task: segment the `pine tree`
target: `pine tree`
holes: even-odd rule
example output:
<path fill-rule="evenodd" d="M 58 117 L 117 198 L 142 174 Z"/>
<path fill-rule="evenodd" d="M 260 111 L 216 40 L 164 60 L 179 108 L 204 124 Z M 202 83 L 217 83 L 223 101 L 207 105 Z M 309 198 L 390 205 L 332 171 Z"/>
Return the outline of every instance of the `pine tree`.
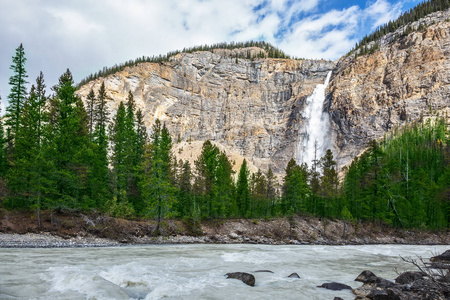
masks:
<path fill-rule="evenodd" d="M 108 145 L 107 128 L 109 121 L 109 113 L 107 109 L 107 102 L 106 89 L 103 81 L 96 97 L 96 102 L 94 106 L 94 116 L 95 126 L 93 134 L 93 154 L 94 156 L 92 166 L 92 172 L 90 175 L 91 197 L 97 200 L 99 206 L 109 195 L 109 190 L 108 186 L 109 180 L 108 157 Z"/>
<path fill-rule="evenodd" d="M 14 144 L 15 135 L 19 128 L 20 121 L 20 117 L 23 106 L 27 92 L 26 91 L 26 85 L 28 82 L 26 81 L 27 75 L 25 67 L 26 59 L 24 49 L 22 43 L 16 50 L 16 52 L 12 59 L 14 63 L 9 67 L 15 74 L 9 78 L 9 84 L 11 87 L 11 91 L 9 95 L 8 94 L 9 105 L 7 108 L 6 120 L 5 124 L 10 128 L 10 135 L 9 135 L 12 140 L 12 144 Z"/>
<path fill-rule="evenodd" d="M 59 83 L 52 89 L 56 92 L 55 97 L 51 102 L 50 115 L 50 129 L 51 135 L 49 138 L 48 157 L 52 159 L 55 169 L 54 174 L 56 182 L 56 197 L 51 205 L 53 208 L 60 207 L 83 207 L 83 191 L 86 187 L 86 180 L 89 173 L 89 166 L 87 162 L 90 158 L 88 154 L 89 142 L 87 115 L 81 100 L 76 95 L 71 72 L 68 69 L 59 79 Z"/>
<path fill-rule="evenodd" d="M 184 161 L 180 160 L 179 164 L 180 168 L 180 172 L 179 172 L 177 181 L 178 185 L 178 207 L 177 211 L 180 217 L 192 217 L 193 208 L 193 203 L 191 195 L 192 189 L 191 182 L 192 174 L 190 164 L 188 160 Z"/>
<path fill-rule="evenodd" d="M 170 135 L 165 125 L 161 129 L 161 122 L 157 119 L 154 125 L 150 143 L 146 146 L 145 151 L 144 160 L 142 164 L 142 177 L 140 183 L 141 191 L 146 203 L 146 207 L 149 217 L 157 217 L 157 224 L 156 233 L 160 234 L 160 228 L 161 220 L 174 214 L 173 208 L 176 203 L 175 195 L 176 191 L 175 187 L 171 183 L 169 178 L 170 164 L 172 159 L 171 151 L 172 143 Z"/>
<path fill-rule="evenodd" d="M 0 118 L 0 178 L 2 178 L 5 176 L 7 169 L 7 164 L 6 141 L 4 129 L 3 120 L 4 119 Z M 0 97 L 0 104 L 1 102 L 1 95 Z M 0 112 L 1 114 L 1 109 Z"/>
<path fill-rule="evenodd" d="M 282 212 L 286 214 L 291 214 L 295 212 L 302 212 L 306 211 L 307 201 L 311 192 L 307 183 L 308 178 L 308 173 L 306 163 L 299 167 L 293 158 L 288 163 L 286 170 L 286 174 L 284 178 L 283 187 L 282 208 Z"/>
<path fill-rule="evenodd" d="M 247 166 L 246 158 L 244 159 L 239 172 L 237 181 L 236 186 L 236 199 L 238 210 L 241 216 L 250 216 L 252 213 L 250 205 L 250 199 L 249 178 L 250 172 Z"/>
<path fill-rule="evenodd" d="M 25 194 L 25 202 L 28 207 L 36 209 L 38 224 L 41 227 L 41 217 L 40 212 L 48 198 L 49 193 L 53 190 L 54 183 L 49 172 L 52 170 L 51 162 L 45 158 L 43 143 L 46 137 L 45 130 L 46 114 L 45 107 L 48 99 L 45 94 L 45 86 L 42 71 L 36 81 L 36 87 L 33 85 L 29 96 L 25 100 L 21 116 L 19 129 L 16 135 L 16 162 L 9 175 L 9 183 L 12 191 L 18 195 Z"/>
<path fill-rule="evenodd" d="M 195 169 L 196 173 L 194 187 L 194 192 L 197 197 L 196 198 L 200 211 L 202 217 L 210 217 L 212 212 L 212 202 L 215 196 L 215 191 L 214 187 L 217 165 L 218 167 L 218 158 L 220 153 L 219 149 L 208 140 L 203 143 L 201 154 L 195 162 Z"/>

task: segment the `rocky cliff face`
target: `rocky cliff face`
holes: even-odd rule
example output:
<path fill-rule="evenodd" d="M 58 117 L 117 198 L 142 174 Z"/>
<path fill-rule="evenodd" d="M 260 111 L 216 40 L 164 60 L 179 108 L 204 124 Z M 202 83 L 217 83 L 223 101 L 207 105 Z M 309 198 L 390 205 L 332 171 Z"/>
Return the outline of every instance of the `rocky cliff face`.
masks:
<path fill-rule="evenodd" d="M 403 27 L 378 41 L 381 49 L 372 54 L 357 57 L 352 53 L 342 58 L 336 63 L 324 61 L 277 59 L 235 59 L 240 55 L 250 53 L 256 57 L 263 49 L 251 48 L 207 52 L 183 53 L 171 58 L 169 62 L 140 64 L 110 76 L 93 81 L 80 88 L 79 94 L 84 100 L 92 87 L 96 92 L 104 80 L 109 100 L 109 107 L 113 115 L 120 102 L 126 100 L 129 90 L 133 93 L 138 106 L 145 113 L 145 122 L 149 129 L 157 117 L 167 125 L 175 142 L 175 155 L 193 162 L 200 153 L 202 142 L 208 139 L 226 151 L 235 162 L 236 171 L 244 158 L 248 158 L 253 172 L 260 168 L 265 172 L 270 166 L 276 174 L 282 175 L 288 161 L 297 155 L 300 131 L 305 124 L 305 118 L 302 114 L 306 99 L 318 84 L 323 83 L 328 71 L 333 70 L 332 79 L 327 89 L 325 110 L 329 112 L 335 156 L 340 167 L 348 163 L 363 150 L 371 139 L 378 139 L 392 129 L 436 112 L 449 111 L 450 92 L 450 12 L 437 12 L 408 26 L 417 29 L 421 23 L 425 28 L 405 35 Z"/>
<path fill-rule="evenodd" d="M 256 55 L 263 51 L 257 47 L 231 50 L 216 50 L 212 52 L 197 52 L 190 54 L 183 53 L 172 58 L 169 62 L 140 64 L 110 76 L 93 81 L 81 87 L 78 92 L 84 101 L 90 89 L 98 90 L 102 82 L 105 82 L 110 109 L 114 116 L 120 101 L 126 101 L 128 91 L 132 90 L 137 106 L 144 111 L 146 125 L 150 128 L 157 117 L 168 126 L 174 142 L 187 142 L 189 146 L 201 147 L 201 143 L 192 142 L 210 140 L 233 153 L 238 153 L 252 162 L 255 167 L 266 171 L 269 166 L 277 173 L 281 174 L 290 159 L 294 156 L 297 146 L 299 129 L 303 122 L 301 113 L 305 100 L 312 92 L 316 85 L 323 82 L 328 72 L 335 66 L 333 62 L 324 61 L 277 59 L 236 59 L 237 55 L 249 52 Z M 177 147 L 176 155 L 183 152 L 183 147 Z M 191 149 L 191 153 L 200 153 Z"/>
<path fill-rule="evenodd" d="M 356 58 L 351 54 L 339 60 L 333 73 L 333 77 L 328 89 L 328 108 L 332 122 L 335 148 L 340 166 L 349 162 L 365 148 L 369 140 L 381 138 L 389 130 L 433 113 L 433 111 L 442 113 L 449 108 L 450 100 L 450 29 L 450 12 L 437 12 L 409 25 L 413 28 L 418 28 L 420 23 L 426 28 L 403 36 L 404 27 L 386 36 L 379 41 L 380 50 L 370 55 L 361 56 Z"/>

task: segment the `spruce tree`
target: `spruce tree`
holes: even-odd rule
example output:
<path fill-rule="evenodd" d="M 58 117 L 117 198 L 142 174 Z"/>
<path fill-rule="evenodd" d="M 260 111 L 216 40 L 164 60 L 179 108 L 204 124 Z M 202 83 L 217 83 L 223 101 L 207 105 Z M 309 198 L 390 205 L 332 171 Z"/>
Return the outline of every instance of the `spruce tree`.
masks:
<path fill-rule="evenodd" d="M 154 124 L 150 143 L 146 145 L 144 159 L 142 166 L 142 177 L 140 183 L 141 192 L 146 203 L 147 216 L 157 218 L 157 224 L 156 233 L 160 234 L 160 226 L 162 219 L 175 215 L 174 214 L 173 208 L 176 203 L 175 195 L 177 191 L 170 181 L 169 176 L 171 160 L 173 159 L 171 152 L 172 143 L 170 135 L 166 127 L 161 127 L 161 122 L 157 119 Z"/>
<path fill-rule="evenodd" d="M 11 90 L 8 96 L 9 104 L 6 110 L 7 111 L 5 124 L 10 128 L 10 132 L 9 136 L 12 140 L 11 144 L 14 144 L 15 135 L 19 129 L 20 121 L 20 117 L 26 95 L 27 74 L 25 67 L 26 59 L 24 49 L 22 44 L 16 49 L 16 52 L 12 59 L 13 63 L 10 67 L 14 74 L 10 77 L 9 82 L 10 87 L 11 85 Z"/>
<path fill-rule="evenodd" d="M 100 202 L 104 201 L 108 196 L 109 192 L 108 184 L 109 182 L 108 155 L 108 144 L 107 129 L 109 121 L 109 113 L 107 107 L 107 102 L 106 89 L 103 81 L 96 97 L 96 102 L 94 108 L 94 114 L 95 126 L 93 134 L 93 153 L 94 157 L 92 165 L 91 182 L 91 196 L 98 200 Z"/>
<path fill-rule="evenodd" d="M 55 169 L 54 174 L 56 182 L 56 193 L 52 207 L 83 207 L 83 191 L 86 187 L 86 179 L 89 173 L 89 166 L 87 162 L 90 158 L 88 154 L 89 142 L 89 133 L 87 121 L 87 114 L 81 101 L 76 94 L 71 72 L 68 70 L 60 77 L 57 85 L 52 88 L 55 92 L 55 98 L 51 101 L 50 116 L 50 129 L 51 135 L 49 138 L 48 157 L 52 159 Z"/>
<path fill-rule="evenodd" d="M 250 204 L 250 199 L 249 178 L 250 172 L 248 168 L 246 159 L 244 159 L 238 174 L 238 177 L 236 185 L 236 199 L 237 205 L 240 215 L 245 216 L 251 216 L 252 212 Z"/>

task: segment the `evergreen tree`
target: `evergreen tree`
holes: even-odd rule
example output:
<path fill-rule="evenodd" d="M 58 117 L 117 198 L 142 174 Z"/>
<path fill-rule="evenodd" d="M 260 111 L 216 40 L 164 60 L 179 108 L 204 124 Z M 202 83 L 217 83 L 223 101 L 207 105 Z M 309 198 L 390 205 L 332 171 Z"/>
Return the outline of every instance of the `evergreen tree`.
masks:
<path fill-rule="evenodd" d="M 270 211 L 271 215 L 275 215 L 276 213 L 275 209 L 277 200 L 278 200 L 278 183 L 275 177 L 271 168 L 269 167 L 268 171 L 266 175 L 267 183 L 267 189 L 266 187 L 267 194 L 266 198 L 270 203 Z"/>
<path fill-rule="evenodd" d="M 10 87 L 11 85 L 11 90 L 8 96 L 9 104 L 6 110 L 7 111 L 5 124 L 10 128 L 9 138 L 11 139 L 11 144 L 14 145 L 15 136 L 19 128 L 20 122 L 20 117 L 23 106 L 27 92 L 26 91 L 26 85 L 28 82 L 26 81 L 27 75 L 25 67 L 26 59 L 24 49 L 22 44 L 16 49 L 16 52 L 12 59 L 13 63 L 10 67 L 14 74 L 10 77 L 9 82 Z"/>
<path fill-rule="evenodd" d="M 247 166 L 246 158 L 244 159 L 239 172 L 237 181 L 236 186 L 236 201 L 239 212 L 241 216 L 250 216 L 252 213 L 252 209 L 250 205 L 250 199 L 249 178 L 250 172 Z"/>
<path fill-rule="evenodd" d="M 16 157 L 15 164 L 9 174 L 9 183 L 11 190 L 15 193 L 15 197 L 23 197 L 26 205 L 35 209 L 37 214 L 38 225 L 41 226 L 41 217 L 40 212 L 48 198 L 49 193 L 53 191 L 53 182 L 49 173 L 52 169 L 50 161 L 45 158 L 43 143 L 46 137 L 45 132 L 46 113 L 45 108 L 48 99 L 45 94 L 45 86 L 42 71 L 36 81 L 36 86 L 32 85 L 30 95 L 25 100 L 20 119 L 20 124 L 19 129 L 16 134 Z"/>
<path fill-rule="evenodd" d="M 2 118 L 0 118 L 0 178 L 2 178 L 5 176 L 7 169 L 7 164 L 6 141 L 4 127 Z M 1 102 L 1 96 L 0 98 L 0 104 Z M 1 109 L 0 112 L 1 114 Z"/>
<path fill-rule="evenodd" d="M 333 157 L 332 151 L 329 148 L 321 159 L 321 164 L 323 172 L 320 183 L 320 192 L 321 196 L 325 198 L 325 215 L 331 216 L 336 215 L 342 210 L 338 206 L 337 208 L 338 203 L 336 203 L 338 196 L 338 192 L 339 182 L 338 175 L 335 168 L 337 164 Z"/>
<path fill-rule="evenodd" d="M 99 207 L 109 196 L 109 187 L 108 189 L 109 181 L 108 156 L 108 145 L 107 128 L 109 120 L 109 113 L 106 106 L 107 102 L 106 91 L 104 83 L 102 81 L 96 100 L 94 107 L 94 117 L 95 125 L 93 135 L 93 153 L 92 172 L 90 176 L 91 196 L 97 200 Z M 86 118 L 90 119 L 90 115 Z"/>
<path fill-rule="evenodd" d="M 177 181 L 178 185 L 178 207 L 177 211 L 181 217 L 187 217 L 192 216 L 194 208 L 193 205 L 193 200 L 191 195 L 192 189 L 191 182 L 192 174 L 190 164 L 188 160 L 184 161 L 180 160 L 179 164 L 180 168 L 180 172 L 179 172 Z"/>
<path fill-rule="evenodd" d="M 306 207 L 308 198 L 310 194 L 310 190 L 307 183 L 308 177 L 307 179 L 308 174 L 307 167 L 305 164 L 301 166 L 297 165 L 294 159 L 291 159 L 288 163 L 286 170 L 286 174 L 284 178 L 283 187 L 282 208 L 282 212 L 286 214 L 291 214 L 295 212 L 302 212 L 306 211 Z"/>
<path fill-rule="evenodd" d="M 251 198 L 253 205 L 255 215 L 259 216 L 263 216 L 268 217 L 270 209 L 270 205 L 267 196 L 267 182 L 266 178 L 262 172 L 259 169 L 257 173 L 252 174 L 251 179 Z"/>
<path fill-rule="evenodd" d="M 51 102 L 52 106 L 50 110 L 50 129 L 51 135 L 49 138 L 48 157 L 52 159 L 55 169 L 54 174 L 56 182 L 56 194 L 51 205 L 53 208 L 60 207 L 84 207 L 83 191 L 86 187 L 86 179 L 89 172 L 89 166 L 87 162 L 90 158 L 88 154 L 89 152 L 89 142 L 87 118 L 87 114 L 81 101 L 76 95 L 71 72 L 68 69 L 59 79 L 59 83 L 52 89 L 56 92 L 55 97 Z"/>
<path fill-rule="evenodd" d="M 220 150 L 208 140 L 203 143 L 201 155 L 195 160 L 196 173 L 194 187 L 194 193 L 196 194 L 197 204 L 199 207 L 202 217 L 211 217 L 213 214 L 213 203 L 216 196 L 215 181 L 216 183 L 216 172 L 218 167 Z"/>
<path fill-rule="evenodd" d="M 150 144 L 146 145 L 144 160 L 142 166 L 142 176 L 140 184 L 142 194 L 146 202 L 146 206 L 149 216 L 157 218 L 157 225 L 156 232 L 159 233 L 162 218 L 173 216 L 173 208 L 176 203 L 175 195 L 176 191 L 175 187 L 171 183 L 169 178 L 170 164 L 172 159 L 171 151 L 172 143 L 170 135 L 165 125 L 161 129 L 161 122 L 157 119 L 154 125 Z"/>

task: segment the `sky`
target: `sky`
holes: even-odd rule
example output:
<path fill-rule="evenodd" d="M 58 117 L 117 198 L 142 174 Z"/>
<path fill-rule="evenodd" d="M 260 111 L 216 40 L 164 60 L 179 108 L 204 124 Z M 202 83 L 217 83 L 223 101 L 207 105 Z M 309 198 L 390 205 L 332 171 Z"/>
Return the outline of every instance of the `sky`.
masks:
<path fill-rule="evenodd" d="M 371 0 L 367 1 L 299 0 L 63 0 L 0 0 L 0 94 L 3 105 L 7 105 L 7 97 L 10 91 L 9 78 L 12 74 L 10 67 L 15 50 L 22 42 L 27 59 L 26 66 L 29 84 L 33 83 L 42 70 L 47 86 L 47 92 L 51 94 L 51 87 L 57 83 L 59 77 L 69 67 L 76 82 L 106 66 L 112 66 L 138 57 L 158 55 L 192 46 L 234 41 L 263 40 L 272 44 L 292 57 L 335 60 L 347 52 L 364 36 L 383 24 L 398 17 L 401 13 L 417 5 L 421 0 Z"/>

